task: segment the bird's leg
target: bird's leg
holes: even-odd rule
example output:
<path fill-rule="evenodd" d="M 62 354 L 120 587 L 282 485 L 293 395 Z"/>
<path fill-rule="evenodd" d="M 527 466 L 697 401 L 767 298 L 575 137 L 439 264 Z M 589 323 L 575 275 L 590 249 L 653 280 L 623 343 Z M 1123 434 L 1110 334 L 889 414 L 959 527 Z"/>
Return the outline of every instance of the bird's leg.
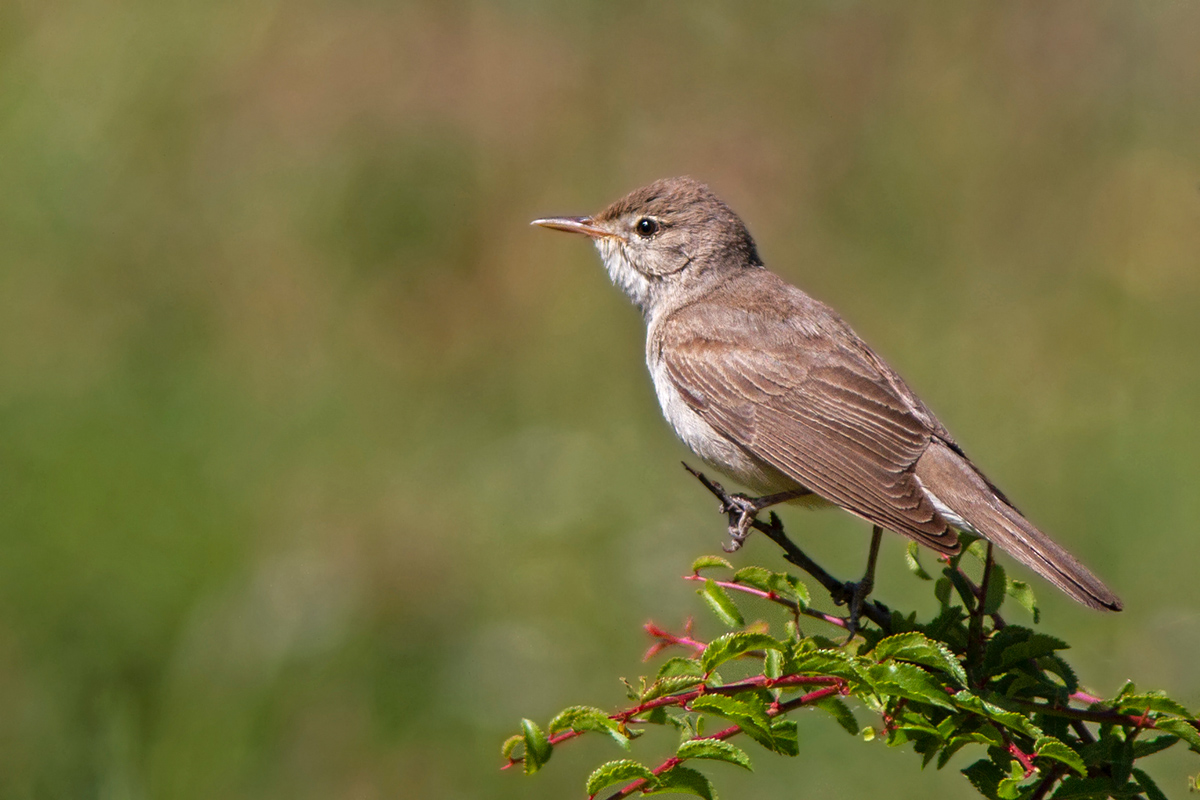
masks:
<path fill-rule="evenodd" d="M 847 622 L 847 628 L 849 635 L 847 642 L 853 639 L 857 632 L 859 620 L 862 610 L 863 602 L 873 589 L 874 572 L 882 537 L 882 527 L 874 525 L 867 566 L 864 575 L 860 581 L 847 583 L 845 587 L 848 598 L 849 612 Z"/>
<path fill-rule="evenodd" d="M 730 542 L 722 547 L 727 552 L 734 552 L 740 549 L 751 530 L 758 513 L 771 506 L 789 501 L 811 493 L 808 489 L 799 489 L 756 497 L 749 497 L 743 494 L 726 495 L 718 511 L 728 514 Z"/>
<path fill-rule="evenodd" d="M 812 493 L 806 489 L 797 489 L 753 498 L 743 494 L 728 494 L 719 483 L 710 480 L 704 474 L 692 469 L 688 464 L 684 463 L 685 469 L 699 480 L 712 493 L 720 500 L 719 512 L 727 515 L 730 540 L 723 548 L 726 552 L 734 552 L 740 549 L 755 523 L 757 514 L 768 507 L 789 501 Z"/>

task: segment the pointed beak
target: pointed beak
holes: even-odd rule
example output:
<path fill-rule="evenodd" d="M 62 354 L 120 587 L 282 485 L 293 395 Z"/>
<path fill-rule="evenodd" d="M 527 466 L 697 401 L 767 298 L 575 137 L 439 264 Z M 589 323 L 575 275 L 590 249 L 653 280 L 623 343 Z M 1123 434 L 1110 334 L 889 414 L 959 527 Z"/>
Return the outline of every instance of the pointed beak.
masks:
<path fill-rule="evenodd" d="M 614 234 L 595 225 L 590 217 L 552 217 L 533 220 L 530 224 L 557 230 L 585 235 L 594 238 L 608 237 Z"/>

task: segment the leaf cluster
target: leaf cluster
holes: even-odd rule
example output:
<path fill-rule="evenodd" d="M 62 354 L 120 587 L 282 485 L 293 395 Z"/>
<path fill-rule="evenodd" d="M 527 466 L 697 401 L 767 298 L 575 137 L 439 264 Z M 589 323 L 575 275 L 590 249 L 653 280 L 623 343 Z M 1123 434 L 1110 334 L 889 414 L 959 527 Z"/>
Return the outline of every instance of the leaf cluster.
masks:
<path fill-rule="evenodd" d="M 1157 800 L 1166 796 L 1136 763 L 1181 742 L 1200 753 L 1200 724 L 1189 710 L 1159 692 L 1139 692 L 1131 682 L 1107 700 L 1080 691 L 1076 673 L 1061 655 L 1069 646 L 1060 639 L 1005 621 L 999 614 L 1006 601 L 1022 607 L 1037 621 L 1041 617 L 1029 585 L 1008 578 L 979 541 L 949 561 L 936 580 L 921 566 L 914 545 L 906 558 L 915 577 L 931 582 L 940 606 L 927 621 L 893 611 L 887 629 L 871 626 L 845 644 L 804 632 L 810 618 L 845 627 L 845 620 L 811 609 L 808 588 L 794 576 L 756 566 L 735 570 L 723 557 L 707 556 L 695 561 L 690 579 L 702 583 L 698 593 L 714 616 L 731 631 L 704 644 L 687 637 L 694 654 L 667 658 L 655 673 L 627 686 L 631 706 L 612 713 L 580 705 L 563 710 L 543 729 L 528 719 L 503 747 L 508 766 L 522 764 L 527 775 L 538 771 L 564 741 L 591 732 L 606 734 L 627 751 L 649 725 L 674 727 L 680 737 L 674 754 L 654 768 L 632 758 L 613 759 L 597 768 L 586 780 L 587 796 L 624 797 L 634 793 L 686 793 L 712 800 L 717 792 L 697 763 L 721 761 L 751 770 L 750 754 L 730 739 L 746 739 L 772 753 L 795 757 L 800 751 L 793 714 L 804 708 L 818 708 L 849 734 L 892 747 L 908 746 L 923 765 L 942 769 L 962 751 L 978 757 L 960 771 L 989 800 L 1074 799 L 1142 797 Z M 748 625 L 738 598 L 763 597 L 783 610 L 775 631 L 763 621 Z M 663 639 L 650 652 L 685 641 L 650 625 L 647 630 Z M 967 566 L 983 570 L 978 583 L 969 576 Z M 857 712 L 872 717 L 872 725 L 861 726 Z M 747 675 L 725 681 L 721 670 Z"/>

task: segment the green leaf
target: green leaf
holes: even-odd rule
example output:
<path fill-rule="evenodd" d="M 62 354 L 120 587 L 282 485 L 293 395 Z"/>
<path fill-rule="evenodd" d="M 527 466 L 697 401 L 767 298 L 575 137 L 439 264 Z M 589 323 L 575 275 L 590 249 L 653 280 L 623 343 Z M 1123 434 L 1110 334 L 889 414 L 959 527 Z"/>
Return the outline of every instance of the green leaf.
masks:
<path fill-rule="evenodd" d="M 693 573 L 698 573 L 704 569 L 722 567 L 732 570 L 733 566 L 729 561 L 722 557 L 713 555 L 705 555 L 697 558 L 692 564 L 691 568 Z"/>
<path fill-rule="evenodd" d="M 752 650 L 777 650 L 785 653 L 789 648 L 786 644 L 766 634 L 753 632 L 734 632 L 722 636 L 709 643 L 700 657 L 699 663 L 704 674 L 710 673 L 722 664 Z"/>
<path fill-rule="evenodd" d="M 1148 739 L 1138 739 L 1133 742 L 1133 759 L 1140 759 L 1166 749 L 1172 746 L 1180 741 L 1179 737 L 1172 735 L 1163 735 Z"/>
<path fill-rule="evenodd" d="M 680 676 L 691 676 L 700 677 L 704 674 L 697 659 L 687 658 L 677 656 L 669 659 L 661 666 L 655 678 L 660 678 Z"/>
<path fill-rule="evenodd" d="M 1082 776 L 1086 776 L 1087 768 L 1082 758 L 1072 749 L 1057 738 L 1049 736 L 1045 736 L 1038 739 L 1035 743 L 1034 757 L 1043 757 L 1058 761 L 1068 766 Z"/>
<path fill-rule="evenodd" d="M 806 585 L 797 578 L 785 573 L 774 573 L 769 583 L 772 591 L 781 596 L 796 603 L 801 608 L 808 608 L 810 601 L 810 594 Z"/>
<path fill-rule="evenodd" d="M 984 614 L 995 614 L 999 609 L 1005 596 L 1007 585 L 1007 580 L 1004 568 L 999 563 L 993 563 L 988 582 L 987 593 L 984 604 Z"/>
<path fill-rule="evenodd" d="M 1142 770 L 1136 768 L 1131 771 L 1139 786 L 1146 795 L 1148 800 L 1168 800 L 1166 796 L 1159 788 L 1149 775 Z"/>
<path fill-rule="evenodd" d="M 942 606 L 948 606 L 950 602 L 950 596 L 953 586 L 949 578 L 944 576 L 937 579 L 934 591 L 935 596 L 939 601 Z"/>
<path fill-rule="evenodd" d="M 798 726 L 795 720 L 775 718 L 772 723 L 771 730 L 772 744 L 769 748 L 778 754 L 795 757 L 799 752 L 798 741 Z"/>
<path fill-rule="evenodd" d="M 675 793 L 692 794 L 707 800 L 716 800 L 716 793 L 709 779 L 701 773 L 693 769 L 682 766 L 677 766 L 657 776 L 649 791 L 643 793 L 649 795 L 654 794 Z"/>
<path fill-rule="evenodd" d="M 745 622 L 739 610 L 724 588 L 720 586 L 710 579 L 706 579 L 704 588 L 697 592 L 708 604 L 717 617 L 729 627 L 739 628 L 744 626 Z"/>
<path fill-rule="evenodd" d="M 524 762 L 524 773 L 531 775 L 538 771 L 549 759 L 552 754 L 552 747 L 541 729 L 532 721 L 528 719 L 521 719 L 521 725 L 522 729 L 525 755 Z"/>
<path fill-rule="evenodd" d="M 644 703 L 657 698 L 686 691 L 704 682 L 702 677 L 686 675 L 677 675 L 658 679 L 639 696 L 639 701 Z"/>
<path fill-rule="evenodd" d="M 718 694 L 710 694 L 702 695 L 689 703 L 690 710 L 698 712 L 711 712 L 727 719 L 743 727 L 749 733 L 754 729 L 766 735 L 770 729 L 770 718 L 766 711 L 766 704 L 761 702 L 757 696 L 751 693 L 745 693 L 745 700 Z"/>
<path fill-rule="evenodd" d="M 767 677 L 773 679 L 779 678 L 783 673 L 783 668 L 784 656 L 781 651 L 773 649 L 767 649 L 763 673 Z"/>
<path fill-rule="evenodd" d="M 890 659 L 912 662 L 945 672 L 954 678 L 960 686 L 965 686 L 967 682 L 966 674 L 962 666 L 948 648 L 943 644 L 930 639 L 920 632 L 909 632 L 888 637 L 880 641 L 872 651 L 876 660 L 883 661 Z"/>
<path fill-rule="evenodd" d="M 997 790 L 999 783 L 1006 777 L 1000 768 L 989 759 L 980 759 L 961 771 L 978 792 L 990 800 L 1000 800 Z"/>
<path fill-rule="evenodd" d="M 1036 740 L 1042 738 L 1045 734 L 1026 717 L 1019 713 L 1006 710 L 965 690 L 953 695 L 954 703 L 961 709 L 973 712 L 1008 728 L 1028 736 Z"/>
<path fill-rule="evenodd" d="M 750 758 L 744 751 L 732 744 L 723 740 L 709 738 L 707 739 L 693 739 L 683 742 L 676 751 L 676 757 L 683 759 L 708 759 L 722 761 L 740 766 L 748 770 L 752 769 Z"/>
<path fill-rule="evenodd" d="M 575 706 L 562 710 L 549 724 L 548 729 L 551 736 L 569 729 L 581 733 L 587 731 L 603 732 L 609 735 L 622 747 L 629 749 L 629 738 L 622 733 L 620 723 L 612 719 L 603 711 L 594 707 L 580 706 Z"/>
<path fill-rule="evenodd" d="M 932 576 L 923 568 L 918 559 L 919 547 L 916 541 L 910 541 L 908 544 L 905 557 L 908 568 L 913 574 L 922 580 L 928 581 L 932 580 Z"/>
<path fill-rule="evenodd" d="M 1006 589 L 1007 594 L 1019 605 L 1026 609 L 1032 615 L 1035 625 L 1040 621 L 1040 610 L 1032 587 L 1024 581 L 1008 579 Z"/>
<path fill-rule="evenodd" d="M 894 662 L 873 665 L 865 672 L 877 694 L 906 698 L 952 710 L 956 707 L 950 700 L 950 696 L 936 679 L 922 668 L 911 664 Z"/>
<path fill-rule="evenodd" d="M 1074 671 L 1064 659 L 1056 655 L 1050 655 L 1038 658 L 1038 663 L 1045 671 L 1058 676 L 1063 682 L 1063 687 L 1068 694 L 1073 693 L 1079 689 L 1078 679 Z"/>
<path fill-rule="evenodd" d="M 1059 650 L 1068 649 L 1068 645 L 1059 639 L 1016 625 L 1009 625 L 995 633 L 987 646 L 984 662 L 989 674 L 997 674 L 1002 673 L 1019 664 L 1053 654 Z"/>
<path fill-rule="evenodd" d="M 502 757 L 506 759 L 511 759 L 514 751 L 517 745 L 523 744 L 525 738 L 520 734 L 516 734 L 506 739 L 502 745 Z"/>
<path fill-rule="evenodd" d="M 860 687 L 864 679 L 851 656 L 840 650 L 804 650 L 794 647 L 785 666 L 785 674 L 815 674 L 844 678 L 854 688 Z"/>
<path fill-rule="evenodd" d="M 1189 744 L 1192 749 L 1200 753 L 1200 733 L 1188 721 L 1181 719 L 1167 719 L 1156 721 L 1155 725 L 1158 729 L 1178 736 Z"/>
<path fill-rule="evenodd" d="M 605 764 L 593 771 L 587 780 L 585 791 L 590 797 L 611 785 L 637 779 L 652 781 L 655 777 L 652 771 L 647 767 L 636 761 L 626 759 L 612 761 Z"/>
<path fill-rule="evenodd" d="M 1020 764 L 1014 758 L 1009 777 L 1001 780 L 997 787 L 997 795 L 1003 800 L 1015 800 L 1021 795 L 1021 784 L 1025 782 L 1024 772 Z"/>
<path fill-rule="evenodd" d="M 845 702 L 836 697 L 826 697 L 813 705 L 832 715 L 841 727 L 852 735 L 857 735 L 860 729 L 855 716 Z"/>
<path fill-rule="evenodd" d="M 1056 800 L 1104 800 L 1112 795 L 1113 785 L 1110 779 L 1101 777 L 1091 778 L 1082 778 L 1074 776 L 1067 776 L 1052 796 Z"/>
<path fill-rule="evenodd" d="M 1119 704 L 1119 710 L 1128 713 L 1140 714 L 1149 711 L 1165 713 L 1183 717 L 1191 717 L 1190 712 L 1184 706 L 1169 698 L 1162 691 L 1137 694 L 1128 694 L 1122 697 Z"/>
<path fill-rule="evenodd" d="M 770 581 L 773 574 L 771 571 L 759 566 L 749 566 L 736 570 L 731 581 L 756 588 L 764 592 L 768 592 L 772 591 Z"/>

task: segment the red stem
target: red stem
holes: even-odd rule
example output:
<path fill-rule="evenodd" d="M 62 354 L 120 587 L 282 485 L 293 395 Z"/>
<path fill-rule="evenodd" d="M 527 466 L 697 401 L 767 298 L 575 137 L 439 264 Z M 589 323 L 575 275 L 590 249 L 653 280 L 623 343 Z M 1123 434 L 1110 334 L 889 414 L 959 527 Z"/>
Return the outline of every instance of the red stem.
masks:
<path fill-rule="evenodd" d="M 767 711 L 768 716 L 772 717 L 787 713 L 800 707 L 823 699 L 841 691 L 839 687 L 831 686 L 824 689 L 817 690 L 787 702 L 778 704 Z M 618 800 L 638 791 L 646 785 L 648 779 L 639 779 L 630 783 L 614 794 L 608 796 L 607 800 Z M 695 740 L 718 739 L 724 740 L 743 732 L 741 726 L 733 725 L 712 735 L 692 738 Z M 679 765 L 684 759 L 672 756 L 651 771 L 656 777 Z"/>

